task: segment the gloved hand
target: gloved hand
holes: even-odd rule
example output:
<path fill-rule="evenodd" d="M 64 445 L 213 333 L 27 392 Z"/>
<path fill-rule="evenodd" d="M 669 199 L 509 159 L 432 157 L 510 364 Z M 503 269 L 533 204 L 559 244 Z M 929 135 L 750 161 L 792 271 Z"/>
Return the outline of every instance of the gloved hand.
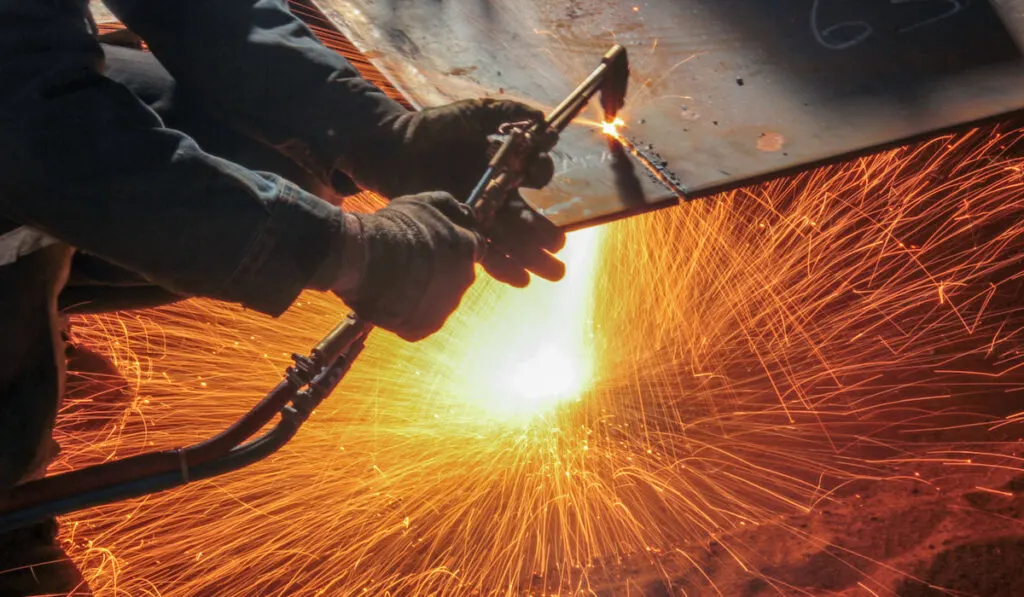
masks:
<path fill-rule="evenodd" d="M 369 143 L 356 155 L 346 156 L 345 170 L 359 186 L 387 197 L 394 197 L 429 191 L 444 190 L 464 202 L 483 175 L 491 156 L 492 143 L 488 137 L 497 133 L 501 124 L 543 120 L 544 114 L 538 110 L 514 101 L 489 99 L 461 100 L 448 105 L 402 114 L 383 124 L 386 130 L 379 141 Z M 540 188 L 549 183 L 555 168 L 549 157 L 543 156 L 527 175 L 523 187 Z"/>
<path fill-rule="evenodd" d="M 449 105 L 400 115 L 389 124 L 389 136 L 396 144 L 389 149 L 385 146 L 370 147 L 353 158 L 348 170 L 358 184 L 385 196 L 398 196 L 427 191 L 444 190 L 464 201 L 479 182 L 496 147 L 488 136 L 497 133 L 501 124 L 543 120 L 544 113 L 520 103 L 506 100 L 478 99 L 460 101 Z M 482 265 L 494 278 L 515 287 L 525 287 L 529 282 L 529 271 L 551 281 L 564 277 L 565 266 L 550 254 L 561 249 L 565 242 L 564 234 L 517 195 L 511 198 L 497 215 L 493 228 L 485 232 L 491 241 Z M 544 155 L 536 161 L 523 182 L 526 188 L 543 188 L 551 179 L 555 170 L 550 157 Z"/>
<path fill-rule="evenodd" d="M 443 191 L 397 198 L 374 214 L 346 214 L 346 218 L 354 218 L 355 225 L 349 225 L 344 247 L 349 260 L 356 259 L 359 263 L 358 272 L 349 271 L 340 276 L 331 289 L 362 317 L 375 325 L 394 332 L 405 340 L 417 341 L 437 332 L 456 308 L 475 277 L 475 258 L 482 246 L 482 238 L 473 230 L 474 220 L 470 209 Z"/>
<path fill-rule="evenodd" d="M 530 272 L 550 281 L 560 280 L 565 275 L 565 265 L 552 255 L 563 248 L 565 241 L 565 234 L 549 220 L 537 212 L 516 192 L 495 215 L 493 224 L 486 232 L 489 242 L 482 262 L 486 271 L 497 280 L 518 288 L 526 287 L 530 280 Z"/>

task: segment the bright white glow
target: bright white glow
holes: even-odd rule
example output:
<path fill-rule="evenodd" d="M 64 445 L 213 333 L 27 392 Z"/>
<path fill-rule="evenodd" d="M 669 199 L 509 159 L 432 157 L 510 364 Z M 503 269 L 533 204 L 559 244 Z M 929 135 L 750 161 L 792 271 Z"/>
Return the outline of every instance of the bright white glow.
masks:
<path fill-rule="evenodd" d="M 464 322 L 474 331 L 457 366 L 458 376 L 452 380 L 454 391 L 473 407 L 482 409 L 486 418 L 513 424 L 523 424 L 535 416 L 548 413 L 560 404 L 579 399 L 592 379 L 595 355 L 592 343 L 593 289 L 602 232 L 598 229 L 588 229 L 571 234 L 566 247 L 559 256 L 567 265 L 567 275 L 561 282 L 551 283 L 535 278 L 527 289 L 492 288 L 485 292 L 471 322 Z"/>
<path fill-rule="evenodd" d="M 581 366 L 568 356 L 564 347 L 547 344 L 540 348 L 536 355 L 527 357 L 509 370 L 507 379 L 500 385 L 508 387 L 514 395 L 527 410 L 535 410 L 543 406 L 545 402 L 557 401 L 564 397 L 571 395 L 580 384 L 579 377 Z"/>
<path fill-rule="evenodd" d="M 620 135 L 619 129 L 626 123 L 620 118 L 616 118 L 610 122 L 604 122 L 601 124 L 602 132 L 607 135 L 614 138 L 618 138 Z"/>

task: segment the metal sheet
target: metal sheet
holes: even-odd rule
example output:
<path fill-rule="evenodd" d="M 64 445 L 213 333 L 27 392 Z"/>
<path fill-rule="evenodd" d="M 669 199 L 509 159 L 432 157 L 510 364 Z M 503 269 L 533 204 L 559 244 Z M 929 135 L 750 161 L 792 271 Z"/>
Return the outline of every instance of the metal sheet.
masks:
<path fill-rule="evenodd" d="M 998 8 L 983 0 L 653 0 L 638 2 L 603 2 L 596 0 L 316 0 L 321 9 L 418 105 L 434 105 L 465 97 L 486 95 L 517 98 L 552 107 L 587 73 L 613 41 L 628 46 L 632 67 L 631 91 L 624 114 L 628 133 L 642 147 L 658 153 L 677 176 L 688 196 L 696 197 L 967 122 L 1024 108 L 1024 75 L 1017 43 L 1024 25 L 1021 1 L 1001 2 Z M 559 173 L 550 188 L 529 198 L 558 224 L 574 227 L 653 206 L 676 197 L 643 172 L 642 165 L 630 164 L 640 175 L 635 185 L 624 179 L 600 132 L 580 125 L 567 135 L 556 158 Z"/>

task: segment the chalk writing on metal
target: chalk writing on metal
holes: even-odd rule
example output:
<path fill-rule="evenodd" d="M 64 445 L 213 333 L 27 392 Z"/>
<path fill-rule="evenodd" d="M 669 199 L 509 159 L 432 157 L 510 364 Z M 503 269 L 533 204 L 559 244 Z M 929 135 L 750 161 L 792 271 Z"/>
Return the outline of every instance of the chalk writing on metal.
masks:
<path fill-rule="evenodd" d="M 914 30 L 953 16 L 967 8 L 970 0 L 938 0 L 942 3 L 947 5 L 948 9 L 944 12 L 929 18 L 907 26 L 902 27 L 898 31 L 902 33 Z M 931 1 L 929 0 L 890 0 L 892 4 L 896 5 L 914 2 Z"/>
<path fill-rule="evenodd" d="M 844 50 L 855 46 L 863 42 L 874 34 L 875 28 L 869 23 L 862 20 L 855 20 L 843 21 L 829 25 L 823 27 L 819 16 L 821 0 L 813 0 L 810 16 L 810 27 L 815 39 L 822 47 L 833 50 Z M 900 5 L 912 3 L 928 2 L 944 5 L 944 11 L 928 18 L 896 29 L 898 33 L 904 33 L 934 24 L 939 21 L 949 18 L 965 10 L 970 4 L 970 0 L 889 0 L 891 5 Z"/>
<path fill-rule="evenodd" d="M 819 10 L 820 0 L 814 0 L 811 8 L 810 23 L 812 32 L 817 42 L 827 49 L 838 50 L 846 49 L 855 46 L 871 36 L 874 30 L 866 21 L 844 21 L 822 28 L 819 19 Z M 847 37 L 843 40 L 839 40 L 840 32 L 847 32 Z"/>

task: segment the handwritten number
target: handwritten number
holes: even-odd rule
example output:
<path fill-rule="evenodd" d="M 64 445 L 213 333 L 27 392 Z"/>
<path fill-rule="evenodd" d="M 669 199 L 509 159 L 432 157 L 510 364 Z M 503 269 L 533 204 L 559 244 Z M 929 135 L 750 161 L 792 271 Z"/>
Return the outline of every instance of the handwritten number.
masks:
<path fill-rule="evenodd" d="M 819 44 L 828 49 L 841 50 L 857 45 L 872 35 L 874 30 L 866 21 L 845 21 L 821 29 L 818 15 L 820 0 L 814 0 L 812 5 L 810 18 L 811 22 L 811 30 Z M 859 31 L 844 41 L 829 40 L 840 30 L 850 30 L 851 28 Z"/>
<path fill-rule="evenodd" d="M 899 29 L 898 31 L 902 33 L 914 30 L 918 28 L 932 24 L 938 21 L 955 15 L 967 8 L 969 4 L 969 0 L 941 0 L 950 7 L 945 12 L 938 15 Z M 928 0 L 890 0 L 892 4 L 897 5 L 913 2 L 930 1 Z"/>
<path fill-rule="evenodd" d="M 819 20 L 819 9 L 821 0 L 813 0 L 810 17 L 810 27 L 816 41 L 823 47 L 833 50 L 844 50 L 860 44 L 874 33 L 874 29 L 869 23 L 860 20 L 846 21 L 823 27 Z M 898 33 L 904 33 L 933 24 L 941 20 L 954 16 L 969 7 L 971 0 L 890 0 L 890 5 L 900 5 L 915 2 L 942 2 L 948 7 L 945 11 L 937 15 L 898 29 Z"/>

